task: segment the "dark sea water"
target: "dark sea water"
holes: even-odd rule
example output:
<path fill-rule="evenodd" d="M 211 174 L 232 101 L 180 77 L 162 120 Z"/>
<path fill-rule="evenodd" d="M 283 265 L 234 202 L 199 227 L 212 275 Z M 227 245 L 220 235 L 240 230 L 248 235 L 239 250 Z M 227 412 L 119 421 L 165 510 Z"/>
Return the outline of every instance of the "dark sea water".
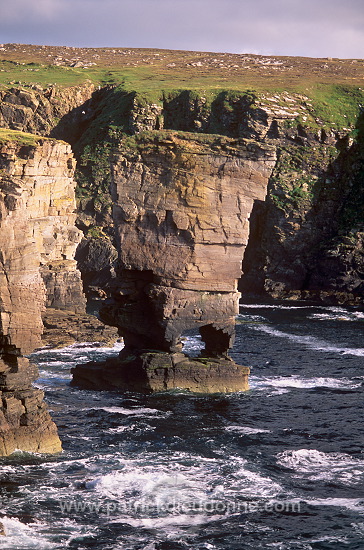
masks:
<path fill-rule="evenodd" d="M 69 370 L 74 364 L 118 352 L 85 344 L 53 351 L 42 350 L 32 356 L 38 362 L 41 376 L 36 385 L 44 390 L 63 442 L 64 452 L 56 457 L 18 452 L 0 462 L 0 511 L 7 535 L 0 538 L 0 549 L 156 550 L 179 549 L 213 550 L 256 549 L 293 550 L 364 550 L 364 437 L 363 432 L 364 312 L 336 307 L 269 305 L 252 304 L 241 307 L 232 357 L 241 364 L 251 366 L 250 390 L 245 393 L 208 395 L 194 395 L 182 391 L 149 395 L 86 391 L 69 387 Z M 201 346 L 199 337 L 191 335 L 185 345 L 192 354 Z"/>

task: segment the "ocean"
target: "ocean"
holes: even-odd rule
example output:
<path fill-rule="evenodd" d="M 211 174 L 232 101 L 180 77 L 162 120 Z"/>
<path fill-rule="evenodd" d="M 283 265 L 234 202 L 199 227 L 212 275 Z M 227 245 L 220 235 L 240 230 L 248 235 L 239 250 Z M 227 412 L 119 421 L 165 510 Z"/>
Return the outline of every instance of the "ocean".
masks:
<path fill-rule="evenodd" d="M 231 354 L 237 363 L 251 367 L 250 390 L 242 393 L 206 395 L 177 391 L 149 395 L 83 390 L 70 386 L 70 367 L 85 361 L 99 359 L 118 353 L 121 342 L 112 348 L 86 343 L 55 350 L 41 349 L 31 356 L 38 364 L 41 376 L 35 385 L 43 390 L 63 443 L 64 452 L 55 456 L 19 452 L 0 460 L 0 518 L 7 536 L 0 536 L 0 549 L 155 550 L 191 549 L 196 550 L 364 550 L 364 438 L 362 424 L 364 409 L 364 312 L 354 308 L 279 303 L 261 304 L 241 304 L 235 344 Z M 194 332 L 185 338 L 185 352 L 195 356 L 202 347 L 199 335 Z"/>

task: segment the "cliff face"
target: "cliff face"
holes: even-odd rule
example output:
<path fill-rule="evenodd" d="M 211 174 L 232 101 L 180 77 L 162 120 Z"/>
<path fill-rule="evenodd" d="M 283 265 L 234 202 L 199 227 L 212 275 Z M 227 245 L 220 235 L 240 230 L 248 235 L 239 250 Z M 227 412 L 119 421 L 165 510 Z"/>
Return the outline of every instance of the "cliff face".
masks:
<path fill-rule="evenodd" d="M 7 90 L 0 90 L 0 127 L 45 136 L 52 134 L 57 137 L 57 128 L 60 127 L 64 138 L 68 137 L 68 141 L 75 141 L 79 135 L 76 131 L 76 126 L 82 125 L 83 116 L 81 106 L 90 99 L 95 88 L 90 82 L 85 84 L 68 88 L 62 88 L 52 85 L 44 88 L 38 84 L 30 85 L 26 87 L 12 87 Z M 68 135 L 65 127 L 66 123 L 68 127 Z"/>
<path fill-rule="evenodd" d="M 0 127 L 60 139 L 72 144 L 76 157 L 79 161 L 79 169 L 86 162 L 79 155 L 89 146 L 84 134 L 95 118 L 103 115 L 103 104 L 108 101 L 113 102 L 113 91 L 107 87 L 97 91 L 89 81 L 82 85 L 63 88 L 55 85 L 44 87 L 37 84 L 25 86 L 12 87 L 7 90 L 0 90 Z M 76 225 L 84 231 L 86 237 L 79 254 L 81 266 L 85 264 L 85 253 L 90 257 L 90 250 L 95 248 L 94 238 L 100 236 L 100 230 L 107 232 L 102 234 L 110 251 L 111 256 L 106 258 L 101 268 L 106 273 L 106 280 L 98 274 L 92 275 L 96 268 L 89 265 L 95 262 L 100 268 L 100 257 L 96 252 L 85 266 L 84 274 L 85 288 L 88 294 L 96 297 L 103 294 L 103 287 L 111 278 L 111 265 L 116 253 L 109 238 L 113 234 L 111 212 L 111 204 L 108 187 L 109 183 L 103 184 L 104 174 L 109 174 L 109 161 L 102 152 L 91 163 L 93 167 L 87 175 L 87 193 L 82 192 L 82 185 L 79 185 Z M 67 279 L 71 288 L 75 286 L 74 275 L 74 268 L 53 262 L 53 270 L 52 275 L 44 269 L 43 276 L 47 282 L 49 306 L 58 307 L 68 298 L 58 294 L 60 286 L 57 282 L 62 276 L 66 287 Z M 77 303 L 77 296 L 69 296 L 68 303 Z M 104 161 L 101 169 L 99 169 L 100 158 Z M 81 168 L 79 179 L 82 184 L 82 168 Z M 107 136 L 102 135 L 102 140 Z M 87 235 L 89 229 L 91 234 Z"/>
<path fill-rule="evenodd" d="M 327 303 L 341 303 L 362 304 L 364 263 L 363 232 L 364 228 L 363 195 L 364 151 L 361 135 L 354 141 L 339 133 L 327 136 L 319 143 L 314 135 L 307 134 L 304 140 L 297 144 L 283 143 L 278 146 L 278 160 L 270 182 L 266 201 L 255 206 L 251 222 L 251 233 L 243 265 L 244 275 L 239 286 L 243 293 L 259 294 L 276 298 L 321 300 Z"/>
<path fill-rule="evenodd" d="M 347 89 L 335 89 L 316 104 L 308 96 L 290 92 L 267 93 L 224 91 L 205 95 L 189 90 L 174 92 L 161 92 L 153 97 L 112 87 L 106 87 L 95 91 L 92 85 L 87 83 L 83 86 L 63 89 L 54 86 L 45 89 L 35 86 L 24 89 L 14 88 L 0 93 L 0 125 L 24 129 L 61 138 L 72 143 L 77 156 L 78 206 L 77 226 L 82 229 L 86 238 L 78 254 L 88 295 L 101 297 L 114 276 L 113 224 L 109 191 L 112 178 L 109 159 L 115 145 L 127 136 L 144 132 L 157 132 L 164 128 L 201 135 L 216 134 L 237 138 L 251 139 L 276 148 L 277 162 L 268 186 L 267 198 L 262 205 L 255 204 L 251 225 L 252 233 L 244 264 L 244 277 L 239 289 L 244 292 L 284 298 L 310 297 L 351 302 L 360 301 L 362 262 L 362 228 L 364 217 L 357 224 L 345 206 L 350 199 L 351 187 L 358 187 L 359 173 L 363 164 L 356 135 L 354 144 L 349 143 L 355 122 L 353 111 L 359 107 L 347 102 Z M 100 256 L 91 251 L 98 249 L 100 238 L 111 251 L 100 266 Z M 102 277 L 95 271 L 102 271 Z M 331 111 L 328 107 L 333 100 Z"/>
<path fill-rule="evenodd" d="M 363 92 L 342 74 L 339 86 L 334 79 L 341 63 L 315 61 L 315 71 L 329 71 L 331 79 L 307 87 L 305 93 L 272 91 L 283 86 L 276 78 L 274 87 L 265 78 L 256 80 L 259 91 L 215 91 L 222 81 L 207 84 L 206 74 L 193 82 L 206 92 L 161 90 L 142 93 L 111 85 L 95 88 L 90 82 L 67 88 L 30 84 L 0 89 L 0 127 L 66 140 L 73 148 L 77 164 L 78 215 L 76 220 L 72 178 L 75 165 L 69 144 L 33 138 L 11 139 L 0 148 L 0 353 L 0 454 L 10 453 L 15 447 L 31 450 L 56 450 L 60 448 L 55 428 L 46 411 L 41 393 L 30 386 L 37 372 L 22 355 L 40 344 L 41 316 L 45 306 L 66 310 L 48 320 L 49 329 L 84 310 L 84 300 L 74 258 L 81 234 L 74 226 L 75 222 L 85 235 L 76 255 L 91 295 L 104 297 L 112 291 L 112 298 L 103 309 L 104 320 L 120 329 L 127 347 L 120 357 L 103 367 L 92 365 L 76 369 L 75 379 L 96 388 L 109 387 L 147 391 L 183 387 L 199 391 L 229 391 L 247 388 L 247 370 L 229 361 L 227 354 L 233 340 L 238 301 L 237 285 L 243 256 L 243 276 L 238 287 L 243 293 L 284 298 L 312 298 L 341 303 L 363 304 L 364 183 Z M 182 334 L 189 329 L 199 329 L 205 348 L 203 359 L 191 360 L 182 353 Z M 252 56 L 243 59 L 243 71 L 273 73 L 282 69 L 283 60 L 272 64 Z M 292 59 L 282 72 L 292 90 L 303 88 L 293 81 L 306 62 Z M 238 66 L 224 67 L 224 83 Z M 45 71 L 47 67 L 22 67 L 23 71 Z M 112 82 L 117 73 L 107 72 L 102 80 Z M 183 74 L 195 64 L 182 62 Z M 207 66 L 211 74 L 216 59 Z M 361 74 L 354 67 L 353 78 Z"/>
<path fill-rule="evenodd" d="M 23 355 L 40 346 L 43 327 L 41 317 L 47 301 L 53 300 L 53 291 L 57 298 L 57 305 L 67 308 L 74 307 L 73 298 L 77 300 L 79 310 L 84 302 L 80 277 L 72 258 L 80 236 L 79 231 L 73 227 L 75 218 L 74 183 L 73 179 L 74 163 L 70 146 L 64 143 L 47 140 L 34 140 L 33 144 L 26 144 L 31 138 L 14 135 L 15 141 L 8 141 L 0 146 L 0 246 L 1 253 L 0 268 L 0 347 L 1 361 L 0 390 L 2 400 L 0 410 L 0 454 L 10 454 L 16 448 L 29 451 L 54 452 L 60 450 L 60 443 L 55 426 L 50 417 L 43 401 L 43 393 L 31 386 L 37 375 L 37 370 Z M 41 275 L 45 273 L 45 282 L 53 282 L 47 289 Z M 65 272 L 59 273 L 60 266 L 64 266 Z"/>
<path fill-rule="evenodd" d="M 90 214 L 79 217 L 92 226 L 92 209 L 97 203 L 88 194 L 101 198 L 100 189 L 107 189 L 111 182 L 111 174 L 104 164 L 118 140 L 129 134 L 144 132 L 158 132 L 161 128 L 193 133 L 195 135 L 216 134 L 239 138 L 252 139 L 262 144 L 275 147 L 277 162 L 269 182 L 267 199 L 259 206 L 256 202 L 252 216 L 251 237 L 244 265 L 244 276 L 239 288 L 244 292 L 283 298 L 316 298 L 350 302 L 359 300 L 362 259 L 361 235 L 364 216 L 358 225 L 347 212 L 346 204 L 350 199 L 352 186 L 357 187 L 363 162 L 359 153 L 359 137 L 355 135 L 355 105 L 346 104 L 345 89 L 337 102 L 332 105 L 332 112 L 327 110 L 327 102 L 317 106 L 306 95 L 284 92 L 279 94 L 220 92 L 213 97 L 190 91 L 167 93 L 158 101 L 151 101 L 139 94 L 109 89 L 99 107 L 99 114 L 93 118 L 82 139 L 91 145 L 85 147 L 83 176 L 80 180 L 81 190 L 85 197 L 80 203 Z M 97 207 L 100 227 L 106 229 L 101 215 L 108 200 L 104 199 Z M 108 132 L 104 126 L 98 142 L 96 136 L 99 126 L 109 120 L 110 124 Z M 334 99 L 328 95 L 327 101 Z"/>
<path fill-rule="evenodd" d="M 71 148 L 68 144 L 47 140 L 43 140 L 36 147 L 12 143 L 3 145 L 0 151 L 3 188 L 8 192 L 4 199 L 18 216 L 22 216 L 22 225 L 15 226 L 14 249 L 17 245 L 17 239 L 25 230 L 23 242 L 28 243 L 35 255 L 32 259 L 32 264 L 38 268 L 46 286 L 46 306 L 75 311 L 83 312 L 85 307 L 85 299 L 83 295 L 81 279 L 74 258 L 76 248 L 82 237 L 82 233 L 74 226 L 76 217 L 75 209 L 74 182 L 73 178 L 75 163 Z M 15 213 L 8 216 L 8 224 L 13 222 Z M 20 193 L 21 200 L 16 199 Z M 40 341 L 36 340 L 36 346 Z"/>

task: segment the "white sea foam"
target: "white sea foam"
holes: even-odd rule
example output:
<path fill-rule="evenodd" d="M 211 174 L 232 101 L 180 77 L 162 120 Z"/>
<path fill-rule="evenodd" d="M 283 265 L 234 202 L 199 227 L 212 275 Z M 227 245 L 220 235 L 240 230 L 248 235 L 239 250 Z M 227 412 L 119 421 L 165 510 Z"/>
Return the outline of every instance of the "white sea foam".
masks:
<path fill-rule="evenodd" d="M 340 315 L 327 312 L 328 313 L 314 313 L 308 316 L 309 319 L 321 320 L 325 321 L 328 320 L 333 321 L 331 320 L 340 321 L 350 321 L 353 319 L 352 318 L 346 315 L 342 314 Z"/>
<path fill-rule="evenodd" d="M 362 381 L 355 380 L 355 382 L 347 378 L 327 378 L 323 377 L 311 378 L 306 378 L 295 375 L 285 377 L 262 377 L 252 376 L 250 379 L 250 385 L 251 389 L 263 389 L 267 387 L 282 388 L 300 388 L 304 389 L 319 388 L 344 389 L 355 389 L 362 386 Z"/>
<path fill-rule="evenodd" d="M 55 375 L 55 373 L 49 371 L 49 366 L 51 365 L 53 370 L 54 369 L 61 369 L 66 367 L 69 368 L 69 366 L 67 363 L 66 365 L 64 361 L 56 361 L 50 360 L 52 361 L 47 360 L 49 361 L 40 362 L 36 362 L 39 368 L 43 368 L 44 367 L 48 369 L 47 374 L 49 372 L 49 376 Z"/>
<path fill-rule="evenodd" d="M 250 375 L 249 380 L 249 386 L 250 390 L 256 391 L 260 391 L 264 392 L 266 396 L 276 396 L 285 394 L 291 391 L 289 387 L 280 386 L 275 384 L 275 380 L 277 380 L 280 378 L 272 378 Z"/>
<path fill-rule="evenodd" d="M 270 433 L 270 430 L 268 430 L 260 428 L 254 428 L 246 426 L 236 426 L 233 425 L 225 427 L 225 430 L 229 432 L 235 432 L 250 435 L 261 433 Z"/>
<path fill-rule="evenodd" d="M 273 328 L 267 325 L 251 325 L 250 328 L 257 331 L 263 332 L 277 338 L 283 338 L 303 345 L 316 351 L 329 352 L 345 355 L 364 356 L 364 348 L 349 348 L 336 346 L 324 341 L 311 336 L 299 335 L 284 332 Z"/>
<path fill-rule="evenodd" d="M 240 304 L 240 310 L 249 309 L 258 309 L 262 310 L 267 309 L 278 310 L 315 310 L 312 314 L 308 315 L 308 319 L 336 320 L 355 321 L 364 319 L 364 311 L 347 309 L 339 306 L 301 305 L 259 304 Z M 319 312 L 316 310 L 322 310 Z M 241 314 L 237 317 L 239 318 Z"/>
<path fill-rule="evenodd" d="M 140 416 L 161 415 L 165 416 L 171 414 L 169 411 L 166 412 L 155 409 L 143 407 L 131 409 L 127 408 L 119 407 L 99 407 L 95 406 L 97 407 L 84 408 L 80 410 L 102 410 L 109 413 L 114 414 L 119 414 L 127 416 Z"/>
<path fill-rule="evenodd" d="M 276 550 L 313 550 L 313 548 L 310 543 L 297 542 L 296 540 L 293 542 L 290 541 L 286 542 L 282 542 L 266 543 L 266 548 L 272 548 Z"/>
<path fill-rule="evenodd" d="M 61 522 L 56 521 L 52 521 L 51 525 L 38 521 L 33 523 L 27 524 L 22 523 L 19 519 L 9 516 L 0 518 L 5 530 L 6 536 L 0 536 L 0 550 L 29 550 L 33 549 L 42 550 L 48 550 L 64 548 L 68 547 L 75 538 L 79 544 L 81 538 L 94 535 L 96 527 L 90 526 L 84 527 L 77 522 L 63 518 Z"/>
<path fill-rule="evenodd" d="M 91 360 L 103 360 L 110 356 L 115 356 L 124 346 L 123 342 L 116 342 L 113 347 L 108 347 L 102 346 L 98 343 L 87 342 L 85 343 L 76 343 L 66 347 L 53 349 L 45 348 L 38 350 L 29 356 L 34 361 L 38 364 L 39 370 L 39 377 L 35 384 L 35 387 L 47 391 L 59 390 L 57 386 L 61 387 L 67 385 L 72 378 L 70 373 L 70 369 L 78 364 L 87 362 Z"/>
<path fill-rule="evenodd" d="M 118 511 L 122 511 L 122 506 L 129 506 L 129 510 L 133 508 L 134 503 L 139 503 L 145 508 L 156 506 L 159 510 L 161 506 L 180 505 L 188 503 L 209 503 L 218 501 L 225 502 L 245 498 L 249 499 L 271 498 L 282 492 L 282 487 L 267 476 L 263 476 L 248 465 L 247 461 L 238 457 L 231 457 L 227 467 L 225 459 L 209 459 L 198 457 L 193 459 L 187 455 L 182 453 L 162 459 L 159 455 L 145 454 L 143 458 L 137 460 L 125 459 L 120 462 L 120 467 L 100 476 L 90 477 L 85 484 L 86 489 L 99 499 L 108 499 L 118 504 Z M 199 516 L 204 513 L 203 507 L 196 512 Z M 141 516 L 148 517 L 148 510 Z"/>
<path fill-rule="evenodd" d="M 302 499 L 301 501 L 309 504 L 313 506 L 328 506 L 344 508 L 358 512 L 364 512 L 364 499 L 336 498 L 328 498 L 318 499 L 312 498 L 314 499 Z"/>
<path fill-rule="evenodd" d="M 277 455 L 277 463 L 287 468 L 294 470 L 296 476 L 303 477 L 313 480 L 319 480 L 334 481 L 348 485 L 353 485 L 361 482 L 364 478 L 364 460 L 354 459 L 349 455 L 341 453 L 326 453 L 313 449 L 300 449 L 298 450 L 287 450 Z"/>
<path fill-rule="evenodd" d="M 164 530 L 168 531 L 169 538 L 172 538 L 180 534 L 185 532 L 183 528 L 188 527 L 199 526 L 205 523 L 221 520 L 221 515 L 193 514 L 195 515 L 187 514 L 179 514 L 177 515 L 169 515 L 162 517 L 151 517 L 133 518 L 129 516 L 124 517 L 123 522 L 137 528 L 153 529 Z M 119 523 L 120 519 L 115 520 L 115 522 Z M 215 548 L 211 544 L 210 548 Z M 208 546 L 204 545 L 205 548 L 209 548 Z M 155 546 L 149 548 L 155 549 Z"/>
<path fill-rule="evenodd" d="M 95 343 L 76 343 L 66 347 L 53 349 L 47 348 L 43 348 L 33 353 L 29 356 L 31 360 L 35 361 L 41 367 L 46 367 L 48 373 L 49 369 L 68 370 L 72 367 L 78 364 L 87 362 L 91 360 L 104 360 L 108 357 L 116 356 L 124 346 L 123 342 L 116 342 L 113 347 L 103 347 Z"/>
<path fill-rule="evenodd" d="M 121 340 L 120 342 L 116 342 L 113 346 L 103 346 L 97 342 L 89 342 L 75 343 L 68 346 L 61 348 L 51 348 L 49 347 L 41 348 L 32 353 L 32 355 L 39 355 L 52 353 L 52 355 L 69 354 L 73 355 L 78 352 L 86 353 L 89 352 L 94 352 L 107 353 L 114 354 L 116 350 L 117 352 L 124 348 L 124 344 Z"/>
<path fill-rule="evenodd" d="M 131 429 L 131 426 L 119 426 L 115 428 L 110 428 L 109 427 L 108 432 L 113 433 L 122 433 Z"/>
<path fill-rule="evenodd" d="M 49 380 L 55 379 L 55 380 L 59 379 L 61 380 L 65 379 L 69 379 L 73 376 L 68 372 L 69 368 L 69 366 L 68 365 L 67 371 L 63 372 L 61 371 L 55 372 L 51 372 L 47 370 L 40 369 L 39 372 L 40 378 L 43 378 Z"/>
<path fill-rule="evenodd" d="M 15 549 L 19 549 L 31 550 L 29 549 L 46 550 L 56 548 L 56 544 L 44 540 L 41 534 L 37 533 L 37 529 L 41 528 L 40 524 L 27 525 L 15 518 L 5 516 L 1 518 L 1 523 L 3 524 L 6 536 L 0 536 L 0 549 L 8 550 Z"/>
<path fill-rule="evenodd" d="M 328 309 L 324 312 L 320 313 L 313 313 L 307 317 L 310 319 L 320 320 L 341 321 L 360 321 L 364 319 L 364 312 L 360 311 L 347 310 L 342 308 L 333 307 Z"/>
<path fill-rule="evenodd" d="M 268 543 L 266 544 L 266 548 L 272 548 L 278 550 L 313 550 L 313 548 L 317 548 L 317 543 L 324 543 L 326 548 L 328 543 L 334 543 L 336 548 L 338 543 L 344 544 L 346 547 L 348 543 L 348 537 L 335 535 L 330 535 L 318 536 L 318 538 L 309 539 L 307 542 L 298 542 L 297 540 L 284 542 Z M 313 543 L 316 546 L 312 546 Z"/>
<path fill-rule="evenodd" d="M 266 476 L 261 475 L 257 472 L 244 467 L 237 474 L 238 484 L 235 485 L 236 494 L 243 495 L 250 498 L 270 498 L 275 496 L 283 491 L 282 486 Z"/>
<path fill-rule="evenodd" d="M 198 355 L 205 346 L 204 342 L 202 340 L 201 336 L 198 334 L 194 335 L 189 335 L 182 338 L 183 348 L 183 352 L 189 355 L 193 356 L 194 355 Z"/>
<path fill-rule="evenodd" d="M 86 487 L 94 489 L 104 497 L 120 500 L 127 499 L 129 495 L 133 495 L 145 504 L 153 505 L 162 502 L 170 502 L 176 500 L 190 501 L 196 499 L 205 499 L 206 469 L 193 466 L 187 466 L 174 462 L 170 463 L 150 460 L 152 461 L 140 463 L 133 461 L 125 461 L 122 470 L 112 472 L 95 479 Z"/>
<path fill-rule="evenodd" d="M 253 324 L 263 324 L 267 322 L 267 319 L 263 317 L 255 315 L 243 314 L 239 314 L 236 318 L 236 325 Z"/>

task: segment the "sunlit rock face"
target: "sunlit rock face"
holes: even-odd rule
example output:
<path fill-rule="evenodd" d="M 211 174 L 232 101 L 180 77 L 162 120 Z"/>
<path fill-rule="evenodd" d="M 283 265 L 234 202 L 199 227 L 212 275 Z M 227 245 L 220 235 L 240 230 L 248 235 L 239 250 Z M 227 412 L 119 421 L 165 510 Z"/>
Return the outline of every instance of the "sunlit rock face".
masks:
<path fill-rule="evenodd" d="M 202 384 L 204 391 L 234 391 L 247 388 L 247 368 L 227 374 L 229 368 L 238 367 L 226 357 L 234 339 L 235 316 L 238 312 L 238 298 L 237 285 L 241 272 L 242 260 L 249 233 L 249 217 L 254 201 L 264 199 L 269 177 L 275 162 L 274 149 L 248 140 L 235 140 L 218 136 L 164 133 L 137 136 L 115 153 L 113 164 L 113 182 L 114 220 L 119 253 L 119 279 L 112 299 L 107 302 L 101 312 L 104 322 L 117 326 L 126 344 L 120 358 L 125 366 L 129 362 L 140 367 L 141 373 L 149 370 L 145 384 L 157 389 L 163 385 L 159 379 L 163 373 L 164 387 L 186 387 L 198 391 L 199 384 L 192 382 L 196 370 L 209 372 L 211 380 Z M 182 355 L 181 337 L 186 330 L 199 328 L 204 347 L 205 366 Z M 212 375 L 212 359 L 220 360 L 220 381 L 216 384 L 216 374 Z M 153 350 L 159 353 L 158 358 L 145 355 L 146 350 Z M 230 383 L 224 385 L 224 367 L 226 376 Z"/>
<path fill-rule="evenodd" d="M 0 146 L 0 376 L 0 455 L 8 455 L 16 449 L 45 452 L 58 452 L 61 448 L 56 428 L 50 417 L 43 399 L 43 392 L 32 387 L 32 382 L 37 378 L 37 369 L 23 356 L 41 345 L 42 324 L 41 315 L 51 295 L 58 296 L 57 307 L 71 308 L 75 300 L 78 309 L 84 307 L 81 280 L 73 257 L 80 235 L 74 224 L 75 214 L 74 179 L 74 163 L 70 145 L 52 140 L 35 140 L 34 145 L 25 145 L 15 141 L 10 141 Z M 45 284 L 42 273 L 53 281 L 51 294 Z"/>

